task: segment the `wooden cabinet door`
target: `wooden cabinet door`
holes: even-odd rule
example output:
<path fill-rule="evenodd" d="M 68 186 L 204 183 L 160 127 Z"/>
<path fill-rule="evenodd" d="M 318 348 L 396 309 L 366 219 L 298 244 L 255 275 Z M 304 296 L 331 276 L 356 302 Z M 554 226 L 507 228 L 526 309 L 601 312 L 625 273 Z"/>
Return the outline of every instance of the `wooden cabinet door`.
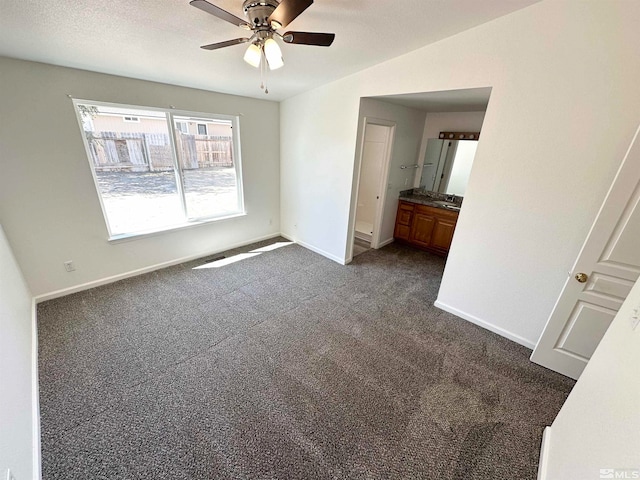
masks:
<path fill-rule="evenodd" d="M 413 210 L 409 210 L 401 207 L 398 211 L 397 218 L 397 222 L 400 224 L 409 226 L 410 224 L 411 226 L 411 219 L 413 212 Z"/>
<path fill-rule="evenodd" d="M 409 240 L 410 234 L 410 226 L 400 224 L 396 224 L 394 235 L 395 238 L 403 240 Z"/>
<path fill-rule="evenodd" d="M 414 206 L 405 202 L 400 202 L 397 213 L 395 230 L 394 233 L 394 237 L 398 239 L 405 240 L 409 240 L 413 216 Z"/>
<path fill-rule="evenodd" d="M 449 251 L 456 224 L 456 222 L 450 219 L 442 218 L 436 218 L 435 224 L 433 228 L 433 232 L 431 236 L 431 240 L 430 247 L 447 252 Z"/>
<path fill-rule="evenodd" d="M 413 219 L 413 223 L 409 240 L 422 247 L 429 247 L 436 220 L 434 216 L 421 213 L 415 213 Z"/>

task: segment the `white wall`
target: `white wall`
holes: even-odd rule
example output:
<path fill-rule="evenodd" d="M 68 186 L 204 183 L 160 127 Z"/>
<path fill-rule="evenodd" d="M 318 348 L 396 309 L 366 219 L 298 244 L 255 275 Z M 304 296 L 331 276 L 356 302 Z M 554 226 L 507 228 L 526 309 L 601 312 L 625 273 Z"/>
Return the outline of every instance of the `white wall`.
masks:
<path fill-rule="evenodd" d="M 279 104 L 271 102 L 203 91 L 5 58 L 0 58 L 0 104 L 2 159 L 2 173 L 0 177 L 0 218 L 32 292 L 37 296 L 187 257 L 203 255 L 279 233 Z M 172 105 L 181 110 L 239 115 L 246 216 L 115 244 L 107 242 L 107 232 L 72 103 L 67 94 L 83 99 L 165 108 Z M 65 260 L 73 260 L 78 270 L 68 274 L 62 266 Z"/>
<path fill-rule="evenodd" d="M 398 195 L 401 190 L 412 188 L 415 172 L 414 168 L 400 169 L 400 165 L 412 165 L 417 163 L 426 114 L 423 111 L 364 97 L 361 101 L 358 122 L 358 140 L 355 154 L 356 162 L 359 162 L 360 156 L 361 140 L 364 128 L 364 121 L 365 117 L 390 121 L 396 124 L 387 182 L 387 189 L 383 209 L 383 216 L 380 228 L 380 242 L 392 241 L 398 200 Z M 358 164 L 354 172 L 354 186 L 359 176 Z M 352 255 L 350 242 L 346 258 L 350 258 Z M 352 206 L 352 215 L 354 215 L 356 207 L 355 202 Z"/>
<path fill-rule="evenodd" d="M 32 379 L 35 374 L 32 370 L 32 342 L 34 337 L 32 315 L 32 297 L 0 225 L 0 393 L 0 475 L 4 480 L 8 467 L 13 472 L 16 479 L 25 480 L 35 478 L 33 471 L 34 448 L 32 402 Z"/>
<path fill-rule="evenodd" d="M 357 133 L 359 97 L 483 87 L 493 87 L 482 129 L 481 139 L 439 295 L 440 305 L 530 347 L 535 344 L 639 122 L 640 96 L 636 81 L 640 76 L 640 58 L 635 50 L 640 41 L 640 1 L 602 2 L 598 0 L 546 0 L 504 17 L 287 100 L 281 104 L 281 178 L 282 230 L 338 260 L 345 258 Z"/>
<path fill-rule="evenodd" d="M 547 441 L 546 471 L 545 480 L 577 480 L 601 478 L 600 469 L 637 469 L 636 476 L 614 477 L 609 478 L 640 478 L 640 417 L 638 410 L 640 403 L 640 382 L 638 376 L 640 361 L 640 327 L 632 328 L 640 317 L 640 281 L 638 281 L 628 296 L 553 423 Z"/>

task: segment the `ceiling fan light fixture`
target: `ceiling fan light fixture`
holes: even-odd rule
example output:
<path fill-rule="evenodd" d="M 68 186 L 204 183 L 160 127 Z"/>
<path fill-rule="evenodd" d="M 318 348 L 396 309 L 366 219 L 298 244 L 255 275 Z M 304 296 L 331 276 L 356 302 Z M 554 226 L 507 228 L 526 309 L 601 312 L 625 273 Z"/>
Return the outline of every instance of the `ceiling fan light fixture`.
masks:
<path fill-rule="evenodd" d="M 272 38 L 268 38 L 264 43 L 264 50 L 265 56 L 269 66 L 270 70 L 275 70 L 282 67 L 284 64 L 281 50 L 277 42 Z"/>
<path fill-rule="evenodd" d="M 324 47 L 330 46 L 335 38 L 335 34 L 297 31 L 288 31 L 283 34 L 277 33 L 279 29 L 286 27 L 309 7 L 313 4 L 315 0 L 243 0 L 242 7 L 246 20 L 242 19 L 207 0 L 189 0 L 191 5 L 205 12 L 229 23 L 243 28 L 253 32 L 250 36 L 204 45 L 200 48 L 207 50 L 216 50 L 236 45 L 242 43 L 250 43 L 244 54 L 244 61 L 260 71 L 262 83 L 261 88 L 268 94 L 267 82 L 268 72 L 284 66 L 281 48 L 276 40 L 280 38 L 286 44 L 310 45 Z M 216 3 L 223 0 L 210 0 Z"/>
<path fill-rule="evenodd" d="M 243 57 L 245 62 L 256 68 L 258 68 L 260 64 L 261 60 L 262 54 L 260 47 L 256 44 L 252 43 L 247 49 Z"/>

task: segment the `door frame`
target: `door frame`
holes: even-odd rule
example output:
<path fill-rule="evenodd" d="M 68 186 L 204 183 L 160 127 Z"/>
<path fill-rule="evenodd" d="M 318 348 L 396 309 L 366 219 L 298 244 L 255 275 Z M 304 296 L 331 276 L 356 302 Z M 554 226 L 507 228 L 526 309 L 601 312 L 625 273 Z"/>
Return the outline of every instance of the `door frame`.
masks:
<path fill-rule="evenodd" d="M 360 187 L 362 160 L 363 162 L 365 138 L 367 125 L 375 125 L 389 127 L 390 131 L 382 167 L 382 176 L 378 185 L 378 201 L 376 205 L 376 212 L 374 218 L 373 231 L 371 241 L 371 247 L 375 249 L 380 248 L 380 230 L 382 222 L 387 193 L 387 186 L 396 131 L 397 123 L 393 121 L 374 117 L 364 116 L 358 142 L 359 152 L 354 173 L 355 184 L 352 193 L 353 217 L 349 225 L 347 255 L 345 263 L 349 263 L 353 257 L 353 245 L 355 238 L 355 229 L 357 213 L 357 201 Z"/>

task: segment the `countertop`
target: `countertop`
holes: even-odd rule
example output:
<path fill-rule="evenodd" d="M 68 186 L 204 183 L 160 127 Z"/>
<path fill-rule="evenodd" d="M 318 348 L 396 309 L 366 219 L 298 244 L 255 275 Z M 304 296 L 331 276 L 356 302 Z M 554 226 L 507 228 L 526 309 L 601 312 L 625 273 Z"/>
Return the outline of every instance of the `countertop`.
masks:
<path fill-rule="evenodd" d="M 460 207 L 448 207 L 436 202 L 437 200 L 433 198 L 423 195 L 417 194 L 403 194 L 399 196 L 399 200 L 417 204 L 419 204 L 450 211 L 458 212 L 460 209 Z"/>

